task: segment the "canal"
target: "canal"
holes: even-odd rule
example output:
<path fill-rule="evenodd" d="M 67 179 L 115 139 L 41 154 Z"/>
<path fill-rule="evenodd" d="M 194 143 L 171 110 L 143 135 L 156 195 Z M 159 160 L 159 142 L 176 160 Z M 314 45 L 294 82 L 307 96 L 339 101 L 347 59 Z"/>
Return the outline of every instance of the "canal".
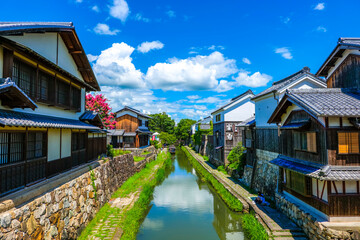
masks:
<path fill-rule="evenodd" d="M 175 240 L 208 239 L 219 239 L 223 240 L 228 239 L 245 239 L 241 224 L 241 214 L 235 213 L 230 210 L 216 193 L 210 184 L 202 181 L 182 150 L 178 149 L 173 160 L 173 167 L 172 171 L 168 173 L 166 178 L 161 185 L 157 186 L 154 191 L 154 198 L 150 205 L 150 209 L 140 228 L 137 239 L 141 240 L 152 239 L 170 239 Z"/>

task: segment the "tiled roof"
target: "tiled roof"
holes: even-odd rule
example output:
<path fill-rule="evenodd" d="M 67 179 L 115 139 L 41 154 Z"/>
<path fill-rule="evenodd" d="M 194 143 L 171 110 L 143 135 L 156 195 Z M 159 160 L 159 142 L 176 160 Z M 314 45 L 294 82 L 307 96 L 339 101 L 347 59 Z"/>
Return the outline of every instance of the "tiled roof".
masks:
<path fill-rule="evenodd" d="M 38 107 L 33 100 L 29 97 L 13 82 L 12 82 L 10 78 L 0 78 L 0 99 L 2 100 L 2 104 L 14 108 L 16 107 L 21 108 L 30 108 L 34 110 L 34 109 Z"/>
<path fill-rule="evenodd" d="M 344 117 L 342 116 L 351 117 L 360 117 L 360 92 L 356 90 L 345 89 L 335 88 L 318 88 L 316 89 L 301 89 L 287 90 L 286 94 L 293 102 L 306 110 L 315 116 L 331 116 Z"/>
<path fill-rule="evenodd" d="M 304 175 L 322 180 L 342 181 L 345 180 L 360 180 L 360 166 L 339 166 L 321 165 L 302 160 L 297 159 L 281 155 L 277 157 L 269 162 L 273 164 L 289 170 L 297 172 Z"/>
<path fill-rule="evenodd" d="M 83 129 L 91 129 L 95 130 L 99 129 L 99 128 L 89 124 L 83 122 L 79 120 L 62 118 L 42 115 L 27 113 L 12 111 L 4 110 L 0 110 L 0 126 L 6 126 L 39 127 L 56 128 L 60 128 Z"/>
<path fill-rule="evenodd" d="M 254 95 L 252 91 L 252 90 L 249 89 L 249 90 L 231 99 L 230 102 L 224 105 L 212 112 L 212 114 L 220 110 L 225 108 L 230 105 L 234 102 L 243 97 L 250 94 L 250 95 Z"/>
<path fill-rule="evenodd" d="M 150 120 L 151 117 L 141 112 L 140 111 L 128 106 L 125 106 L 124 108 L 116 112 L 117 113 L 118 113 L 122 111 L 128 110 L 133 112 L 139 115 L 140 116 L 147 118 L 149 118 Z"/>
<path fill-rule="evenodd" d="M 281 89 L 285 88 L 286 86 L 291 84 L 301 78 L 305 76 L 307 76 L 322 84 L 325 84 L 325 81 L 322 79 L 315 76 L 314 74 L 310 73 L 310 69 L 308 67 L 304 67 L 303 69 L 281 80 L 274 82 L 273 82 L 272 86 L 266 89 L 253 97 L 252 99 L 255 99 L 265 95 L 269 93 L 278 91 Z"/>
<path fill-rule="evenodd" d="M 135 137 L 137 135 L 136 132 L 126 132 L 122 135 L 125 136 L 131 136 L 129 137 L 134 136 Z"/>
<path fill-rule="evenodd" d="M 241 124 L 236 125 L 236 127 L 243 127 L 253 125 L 255 125 L 255 116 L 253 116 L 249 118 L 240 123 Z"/>
<path fill-rule="evenodd" d="M 39 31 L 42 29 L 50 30 L 63 29 L 74 29 L 74 27 L 72 22 L 0 22 L 0 34 L 1 36 L 1 32 L 18 31 L 24 32 L 25 31 L 35 31 L 33 30 Z"/>
<path fill-rule="evenodd" d="M 338 44 L 343 45 L 355 46 L 360 48 L 360 38 L 339 38 L 338 40 Z"/>
<path fill-rule="evenodd" d="M 108 135 L 111 136 L 123 136 L 125 131 L 126 130 L 120 129 L 114 129 L 112 130 L 106 130 L 108 131 Z"/>
<path fill-rule="evenodd" d="M 86 111 L 80 116 L 80 120 L 93 120 L 99 115 L 96 112 L 92 111 Z"/>

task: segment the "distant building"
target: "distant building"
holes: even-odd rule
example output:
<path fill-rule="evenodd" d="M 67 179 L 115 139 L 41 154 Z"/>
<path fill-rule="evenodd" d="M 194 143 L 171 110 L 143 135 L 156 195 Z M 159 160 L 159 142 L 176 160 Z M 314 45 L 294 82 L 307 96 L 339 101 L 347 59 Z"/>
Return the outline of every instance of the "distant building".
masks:
<path fill-rule="evenodd" d="M 92 91 L 100 91 L 99 86 L 90 64 L 72 23 L 26 22 L 1 22 L 0 27 L 0 78 L 0 145 L 0 196 L 47 178 L 76 166 L 98 158 L 99 154 L 106 153 L 106 134 L 101 130 L 103 126 L 100 117 L 95 113 L 85 111 L 85 93 Z"/>
<path fill-rule="evenodd" d="M 231 150 L 241 142 L 242 138 L 242 133 L 235 126 L 239 124 L 250 117 L 254 116 L 255 112 L 255 107 L 253 102 L 251 102 L 251 98 L 254 96 L 253 91 L 249 90 L 244 93 L 234 98 L 227 104 L 212 112 L 213 124 L 213 136 L 214 152 L 213 156 L 211 160 L 215 165 L 223 165 L 227 164 L 227 157 Z"/>
<path fill-rule="evenodd" d="M 328 89 L 303 89 L 287 91 L 270 118 L 267 122 L 278 124 L 281 132 L 279 145 L 281 154 L 270 162 L 280 168 L 278 176 L 279 192 L 289 200 L 319 216 L 331 221 L 359 221 L 360 211 L 360 119 L 360 53 L 360 38 L 340 38 L 337 46 L 319 70 L 316 75 L 326 77 Z"/>
<path fill-rule="evenodd" d="M 148 127 L 148 122 L 151 117 L 131 107 L 125 106 L 124 108 L 116 112 L 115 121 L 116 119 L 116 130 L 110 132 L 111 140 L 112 145 L 125 148 L 137 148 L 146 146 L 150 145 L 150 139 L 152 135 Z"/>
<path fill-rule="evenodd" d="M 195 134 L 197 132 L 195 131 L 202 130 L 210 130 L 211 126 L 212 118 L 212 116 L 209 116 L 203 119 L 201 119 L 191 126 L 191 135 Z"/>

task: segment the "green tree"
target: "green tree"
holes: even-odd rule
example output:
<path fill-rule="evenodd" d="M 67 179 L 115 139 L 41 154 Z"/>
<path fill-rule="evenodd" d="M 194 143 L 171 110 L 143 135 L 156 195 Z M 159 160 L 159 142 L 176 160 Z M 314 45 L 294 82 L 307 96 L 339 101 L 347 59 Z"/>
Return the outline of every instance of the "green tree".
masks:
<path fill-rule="evenodd" d="M 244 168 L 246 164 L 246 154 L 243 152 L 247 149 L 244 147 L 243 148 L 241 141 L 238 145 L 231 150 L 227 158 L 228 162 L 229 160 L 229 164 L 228 166 L 230 169 L 237 170 L 240 175 L 242 175 Z"/>
<path fill-rule="evenodd" d="M 176 141 L 177 140 L 175 135 L 173 134 L 172 134 L 165 132 L 161 132 L 159 136 L 161 143 L 164 144 L 170 145 L 175 143 Z"/>
<path fill-rule="evenodd" d="M 149 125 L 150 131 L 155 132 L 161 132 L 174 133 L 175 123 L 175 121 L 164 112 L 163 113 L 151 114 L 152 119 L 149 120 Z"/>
<path fill-rule="evenodd" d="M 175 130 L 175 134 L 178 139 L 183 141 L 187 141 L 190 137 L 190 134 L 191 126 L 197 122 L 195 120 L 187 119 L 181 119 L 177 126 Z"/>

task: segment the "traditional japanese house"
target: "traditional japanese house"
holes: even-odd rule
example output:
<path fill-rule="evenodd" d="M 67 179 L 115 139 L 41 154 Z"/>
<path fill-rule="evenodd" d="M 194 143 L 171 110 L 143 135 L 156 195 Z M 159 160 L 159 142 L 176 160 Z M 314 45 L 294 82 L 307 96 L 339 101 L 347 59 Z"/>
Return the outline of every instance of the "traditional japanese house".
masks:
<path fill-rule="evenodd" d="M 231 150 L 241 142 L 242 138 L 242 132 L 237 130 L 239 129 L 235 126 L 247 119 L 253 116 L 255 111 L 254 103 L 250 99 L 254 96 L 253 91 L 249 90 L 234 98 L 227 104 L 212 112 L 213 122 L 213 136 L 214 152 L 213 156 L 210 160 L 216 165 L 223 165 L 227 164 L 227 157 Z"/>
<path fill-rule="evenodd" d="M 85 95 L 87 91 L 99 91 L 100 89 L 89 62 L 72 23 L 22 22 L 0 22 L 0 82 L 0 196 L 33 183 L 50 177 L 58 173 L 94 159 L 106 151 L 106 134 L 101 130 L 102 124 L 97 114 L 85 111 Z"/>
<path fill-rule="evenodd" d="M 119 145 L 120 147 L 129 148 L 137 148 L 146 146 L 150 145 L 150 139 L 152 134 L 148 127 L 149 120 L 151 117 L 131 107 L 125 106 L 124 108 L 116 112 L 116 130 L 123 130 L 122 141 Z"/>
<path fill-rule="evenodd" d="M 280 168 L 278 181 L 279 187 L 279 192 L 291 201 L 312 212 L 318 216 L 323 217 L 330 221 L 360 221 L 360 148 L 359 144 L 360 140 L 360 77 L 359 73 L 360 69 L 359 61 L 360 39 L 344 39 L 340 38 L 337 46 L 320 69 L 317 74 L 326 78 L 329 89 L 288 90 L 269 119 L 269 123 L 276 123 L 280 128 L 280 155 L 270 162 Z"/>
<path fill-rule="evenodd" d="M 257 190 L 262 192 L 273 199 L 276 188 L 276 178 L 278 171 L 277 167 L 268 162 L 280 153 L 279 144 L 279 133 L 276 124 L 270 124 L 267 122 L 272 113 L 284 95 L 287 89 L 302 89 L 323 88 L 327 87 L 325 81 L 311 73 L 309 67 L 305 67 L 297 72 L 280 80 L 273 82 L 271 87 L 268 88 L 256 95 L 251 99 L 255 104 L 255 122 L 245 127 L 245 133 L 243 141 L 247 150 L 247 157 L 253 159 L 247 159 L 247 164 L 245 168 L 245 183 Z"/>

